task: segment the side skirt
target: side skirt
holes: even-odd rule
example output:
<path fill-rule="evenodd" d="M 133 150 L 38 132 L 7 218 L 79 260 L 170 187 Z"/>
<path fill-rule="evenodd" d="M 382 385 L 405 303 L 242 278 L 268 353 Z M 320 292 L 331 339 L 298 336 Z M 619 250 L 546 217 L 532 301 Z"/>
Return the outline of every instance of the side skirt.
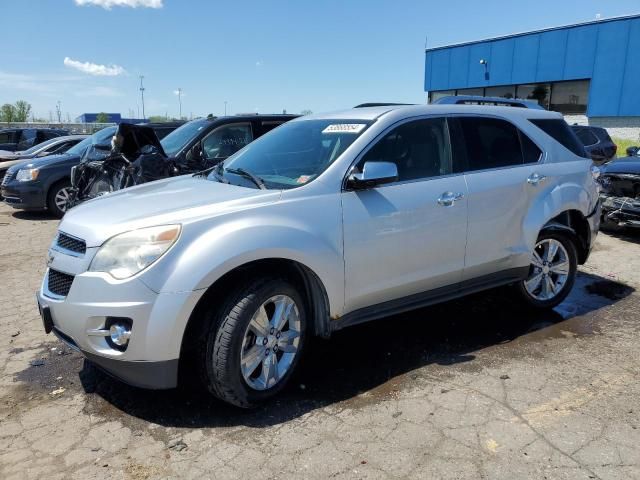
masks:
<path fill-rule="evenodd" d="M 447 286 L 378 304 L 353 311 L 338 319 L 330 321 L 331 332 L 334 332 L 350 326 L 356 325 L 447 301 L 481 291 L 505 285 L 526 279 L 529 273 L 529 266 L 507 270 Z"/>

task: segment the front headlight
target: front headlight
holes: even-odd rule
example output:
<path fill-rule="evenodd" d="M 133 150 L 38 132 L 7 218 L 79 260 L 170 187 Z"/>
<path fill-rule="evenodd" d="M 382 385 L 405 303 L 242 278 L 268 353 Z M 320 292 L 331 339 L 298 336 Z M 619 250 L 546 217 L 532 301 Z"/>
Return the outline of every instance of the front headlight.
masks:
<path fill-rule="evenodd" d="M 102 245 L 95 257 L 92 261 L 89 270 L 95 272 L 106 272 L 115 278 L 120 280 L 128 278 L 138 273 L 149 266 L 161 257 L 178 239 L 181 229 L 181 225 L 165 225 L 139 229 L 114 236 Z"/>
<path fill-rule="evenodd" d="M 20 182 L 24 182 L 33 181 L 37 179 L 39 172 L 39 168 L 28 168 L 24 169 L 20 169 L 16 176 L 16 180 Z"/>

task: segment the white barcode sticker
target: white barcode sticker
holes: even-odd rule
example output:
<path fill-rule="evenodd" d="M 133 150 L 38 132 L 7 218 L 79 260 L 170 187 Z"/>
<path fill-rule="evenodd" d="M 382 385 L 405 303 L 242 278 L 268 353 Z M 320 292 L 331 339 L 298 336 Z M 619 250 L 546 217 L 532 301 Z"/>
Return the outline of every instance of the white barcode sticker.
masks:
<path fill-rule="evenodd" d="M 330 133 L 360 133 L 366 126 L 366 124 L 331 124 L 325 128 L 322 132 L 323 134 Z"/>

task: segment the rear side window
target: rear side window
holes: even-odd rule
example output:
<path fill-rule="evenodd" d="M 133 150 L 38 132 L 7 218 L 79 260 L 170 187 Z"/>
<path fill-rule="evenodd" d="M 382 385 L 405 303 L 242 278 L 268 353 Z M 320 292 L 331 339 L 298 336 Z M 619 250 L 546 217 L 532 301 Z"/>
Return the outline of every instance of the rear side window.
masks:
<path fill-rule="evenodd" d="M 590 158 L 585 149 L 583 144 L 579 141 L 577 137 L 566 122 L 560 119 L 532 119 L 528 120 L 576 155 L 585 158 Z"/>
<path fill-rule="evenodd" d="M 477 117 L 458 117 L 459 133 L 463 136 L 467 162 L 463 170 L 472 171 L 520 165 L 524 163 L 523 152 L 521 146 L 520 134 L 517 128 L 509 122 L 500 119 Z M 534 144 L 529 148 L 533 147 L 537 148 Z"/>
<path fill-rule="evenodd" d="M 598 142 L 598 138 L 596 136 L 590 129 L 586 128 L 573 128 L 574 132 L 581 142 L 586 146 L 590 146 L 595 144 Z"/>

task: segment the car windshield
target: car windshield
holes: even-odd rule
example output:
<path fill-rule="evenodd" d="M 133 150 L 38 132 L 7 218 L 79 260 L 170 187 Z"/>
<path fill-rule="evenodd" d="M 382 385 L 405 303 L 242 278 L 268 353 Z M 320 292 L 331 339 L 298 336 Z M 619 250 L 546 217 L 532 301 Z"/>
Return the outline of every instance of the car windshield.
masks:
<path fill-rule="evenodd" d="M 170 133 L 165 137 L 160 142 L 166 154 L 170 157 L 177 155 L 199 132 L 207 126 L 210 121 L 205 119 L 201 119 L 186 123 Z"/>
<path fill-rule="evenodd" d="M 46 147 L 54 143 L 59 141 L 59 139 L 58 138 L 54 138 L 38 144 L 33 146 L 30 148 L 21 152 L 21 154 L 27 155 L 32 154 L 33 154 Z"/>
<path fill-rule="evenodd" d="M 70 155 L 79 155 L 83 157 L 82 162 L 95 159 L 95 155 L 88 154 L 89 151 L 93 151 L 109 153 L 111 140 L 116 131 L 117 127 L 113 126 L 111 127 L 107 127 L 100 130 L 69 149 L 66 153 Z M 108 146 L 108 149 L 95 149 L 94 145 Z"/>
<path fill-rule="evenodd" d="M 255 180 L 247 179 L 247 173 L 261 181 L 265 188 L 280 189 L 287 189 L 299 187 L 312 181 L 331 165 L 369 126 L 372 122 L 360 120 L 304 120 L 287 123 L 260 138 L 247 146 L 231 157 L 209 174 L 209 180 L 233 179 L 232 175 L 243 178 L 242 185 L 252 185 L 259 187 Z"/>

